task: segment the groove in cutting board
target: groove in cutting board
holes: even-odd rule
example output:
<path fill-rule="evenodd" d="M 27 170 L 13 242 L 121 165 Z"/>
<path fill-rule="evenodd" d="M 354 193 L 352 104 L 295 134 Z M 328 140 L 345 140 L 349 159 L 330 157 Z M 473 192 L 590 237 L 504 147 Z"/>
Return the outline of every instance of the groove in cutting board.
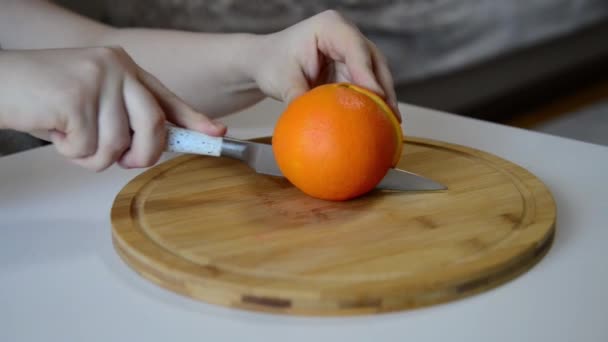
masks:
<path fill-rule="evenodd" d="M 172 291 L 215 304 L 278 313 L 313 315 L 365 314 L 406 309 L 449 301 L 493 288 L 526 271 L 538 261 L 550 247 L 555 228 L 556 208 L 550 192 L 535 176 L 519 166 L 487 153 L 461 146 L 419 138 L 407 138 L 399 167 L 436 180 L 448 186 L 449 190 L 436 192 L 399 192 L 377 191 L 348 202 L 330 202 L 307 197 L 284 179 L 256 174 L 245 165 L 230 159 L 185 155 L 151 168 L 128 183 L 117 196 L 112 210 L 113 240 L 116 249 L 125 262 L 146 278 Z"/>

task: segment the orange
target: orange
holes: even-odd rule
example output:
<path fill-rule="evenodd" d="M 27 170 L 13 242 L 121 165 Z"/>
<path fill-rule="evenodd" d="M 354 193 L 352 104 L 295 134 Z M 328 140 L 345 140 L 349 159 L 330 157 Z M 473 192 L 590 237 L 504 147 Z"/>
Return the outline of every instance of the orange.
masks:
<path fill-rule="evenodd" d="M 388 169 L 396 165 L 400 158 L 403 138 L 401 127 L 394 113 L 381 97 L 370 91 L 352 84 L 336 83 L 319 86 L 294 99 L 287 107 L 278 120 L 274 130 L 272 145 L 277 163 L 282 173 L 292 184 L 310 196 L 327 200 L 346 200 L 360 196 L 370 191 L 382 180 Z"/>

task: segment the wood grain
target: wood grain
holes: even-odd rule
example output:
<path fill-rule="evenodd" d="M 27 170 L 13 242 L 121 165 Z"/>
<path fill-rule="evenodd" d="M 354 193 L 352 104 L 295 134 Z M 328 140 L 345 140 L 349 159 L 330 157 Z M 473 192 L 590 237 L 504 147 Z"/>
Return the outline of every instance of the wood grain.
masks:
<path fill-rule="evenodd" d="M 313 315 L 367 314 L 413 308 L 452 300 L 490 289 L 511 279 L 532 267 L 549 249 L 554 233 L 556 210 L 552 195 L 539 179 L 521 167 L 493 155 L 469 148 L 425 139 L 407 138 L 399 167 L 427 176 L 448 186 L 449 190 L 436 192 L 399 192 L 377 191 L 349 202 L 328 202 L 306 196 L 283 179 L 256 174 L 243 164 L 229 159 L 186 155 L 156 166 L 135 178 L 117 195 L 111 214 L 115 248 L 127 264 L 146 278 L 172 291 L 215 304 L 278 313 Z"/>

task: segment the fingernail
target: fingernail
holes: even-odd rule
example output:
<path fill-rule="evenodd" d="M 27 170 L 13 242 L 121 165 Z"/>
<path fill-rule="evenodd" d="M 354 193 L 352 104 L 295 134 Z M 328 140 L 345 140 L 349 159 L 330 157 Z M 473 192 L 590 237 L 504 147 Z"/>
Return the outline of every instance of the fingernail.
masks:
<path fill-rule="evenodd" d="M 219 121 L 212 121 L 212 123 L 217 129 L 221 131 L 222 130 L 226 129 L 226 125 L 223 123 Z"/>
<path fill-rule="evenodd" d="M 227 126 L 223 123 L 219 121 L 213 120 L 212 123 L 216 129 L 221 133 L 219 134 L 225 134 L 227 131 Z"/>

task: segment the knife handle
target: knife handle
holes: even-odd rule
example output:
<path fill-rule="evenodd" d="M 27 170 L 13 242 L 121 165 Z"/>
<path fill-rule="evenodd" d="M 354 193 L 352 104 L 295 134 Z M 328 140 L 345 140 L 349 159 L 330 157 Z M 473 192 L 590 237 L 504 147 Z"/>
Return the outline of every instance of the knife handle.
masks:
<path fill-rule="evenodd" d="M 222 137 L 214 137 L 206 135 L 202 133 L 189 130 L 173 126 L 167 125 L 167 137 L 165 150 L 169 152 L 187 153 L 213 156 L 217 157 L 221 155 L 223 139 Z"/>

